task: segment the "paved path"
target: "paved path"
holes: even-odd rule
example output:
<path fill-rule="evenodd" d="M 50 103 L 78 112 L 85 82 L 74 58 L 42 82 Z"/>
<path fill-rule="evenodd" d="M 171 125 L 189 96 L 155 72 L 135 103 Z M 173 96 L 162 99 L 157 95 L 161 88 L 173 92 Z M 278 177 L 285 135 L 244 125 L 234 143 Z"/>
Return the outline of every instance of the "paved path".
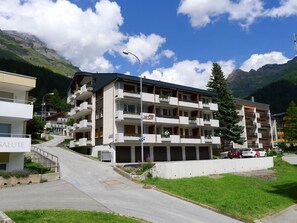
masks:
<path fill-rule="evenodd" d="M 49 208 L 54 208 L 54 199 L 59 208 L 65 205 L 65 208 L 69 207 L 66 203 L 76 203 L 77 200 L 82 199 L 82 206 L 78 209 L 88 208 L 89 205 L 95 207 L 91 209 L 116 212 L 121 214 L 133 216 L 153 222 L 163 223 L 172 222 L 170 223 L 193 222 L 197 223 L 202 222 L 212 223 L 219 222 L 219 223 L 226 222 L 231 223 L 240 222 L 231 218 L 190 203 L 151 189 L 143 189 L 141 185 L 130 181 L 113 171 L 112 167 L 108 164 L 89 159 L 78 154 L 54 146 L 63 140 L 60 136 L 56 138 L 40 146 L 43 149 L 59 157 L 61 169 L 61 184 L 67 182 L 71 185 L 65 185 L 61 188 L 57 187 L 57 196 L 53 195 L 46 188 L 39 191 L 32 188 L 30 196 L 18 195 L 14 196 L 15 190 L 23 190 L 23 193 L 27 193 L 29 189 L 32 185 L 23 187 L 0 190 L 0 209 L 20 209 L 20 207 L 26 208 L 22 203 L 30 203 L 30 209 L 43 207 L 47 200 L 52 200 L 49 204 Z M 44 185 L 55 185 L 55 183 L 40 184 L 40 188 Z M 30 201 L 30 197 L 35 197 L 34 201 Z M 48 196 L 53 198 L 48 198 L 44 195 L 49 192 Z M 9 198 L 15 201 L 8 203 Z M 75 189 L 78 194 L 71 194 L 75 192 Z M 3 202 L 8 202 L 6 206 Z M 21 200 L 17 201 L 20 196 Z M 35 184 L 34 187 L 39 187 Z"/>
<path fill-rule="evenodd" d="M 291 164 L 296 165 L 297 165 L 297 155 L 295 154 L 284 154 L 284 156 L 282 158 L 283 160 Z"/>

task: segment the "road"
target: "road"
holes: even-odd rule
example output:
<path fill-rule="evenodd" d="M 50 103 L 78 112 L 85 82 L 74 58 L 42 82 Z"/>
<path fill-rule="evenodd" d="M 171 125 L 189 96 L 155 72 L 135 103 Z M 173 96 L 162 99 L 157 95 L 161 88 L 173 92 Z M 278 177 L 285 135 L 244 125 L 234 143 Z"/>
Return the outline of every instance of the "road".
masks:
<path fill-rule="evenodd" d="M 59 157 L 61 169 L 61 185 L 56 186 L 54 182 L 40 184 L 40 188 L 32 191 L 32 187 L 39 187 L 36 185 L 31 185 L 20 187 L 0 189 L 0 210 L 19 209 L 25 208 L 21 203 L 29 203 L 29 209 L 37 208 L 54 208 L 55 201 L 58 207 L 65 205 L 65 208 L 71 208 L 71 201 L 74 209 L 80 206 L 80 198 L 82 200 L 80 209 L 88 209 L 90 206 L 92 210 L 110 211 L 126 215 L 138 217 L 152 222 L 165 223 L 171 222 L 172 223 L 191 222 L 200 223 L 221 223 L 223 222 L 234 223 L 239 221 L 193 204 L 168 195 L 152 189 L 143 189 L 141 185 L 131 181 L 114 172 L 110 164 L 97 161 L 55 146 L 64 139 L 58 136 L 54 139 L 41 145 L 40 148 L 49 152 Z M 51 185 L 57 189 L 55 194 Z M 46 204 L 45 200 L 49 200 L 49 207 Z M 25 196 L 29 189 L 29 196 Z M 50 198 L 45 197 L 47 193 Z"/>

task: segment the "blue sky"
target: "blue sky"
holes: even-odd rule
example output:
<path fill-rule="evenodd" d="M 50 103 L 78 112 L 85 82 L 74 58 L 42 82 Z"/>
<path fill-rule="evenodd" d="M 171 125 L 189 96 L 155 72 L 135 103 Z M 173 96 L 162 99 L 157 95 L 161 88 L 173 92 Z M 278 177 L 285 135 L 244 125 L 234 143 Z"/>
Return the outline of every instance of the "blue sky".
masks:
<path fill-rule="evenodd" d="M 122 55 L 122 50 L 127 49 L 139 56 L 142 62 L 141 74 L 149 78 L 197 87 L 204 88 L 209 78 L 212 62 L 219 62 L 226 76 L 234 69 L 240 68 L 244 70 L 257 69 L 267 63 L 284 63 L 295 56 L 293 33 L 297 32 L 297 0 L 225 0 L 215 1 L 193 0 L 153 0 L 149 1 L 139 0 L 69 0 L 1 0 L 0 5 L 0 29 L 16 30 L 33 34 L 45 42 L 49 47 L 54 49 L 82 70 L 93 72 L 117 72 L 138 75 L 138 66 L 133 57 Z"/>

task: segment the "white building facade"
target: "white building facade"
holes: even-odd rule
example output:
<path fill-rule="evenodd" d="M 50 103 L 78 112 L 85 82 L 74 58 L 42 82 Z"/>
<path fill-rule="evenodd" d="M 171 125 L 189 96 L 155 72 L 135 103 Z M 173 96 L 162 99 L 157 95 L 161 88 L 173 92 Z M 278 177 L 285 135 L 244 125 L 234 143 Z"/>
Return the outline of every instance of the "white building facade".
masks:
<path fill-rule="evenodd" d="M 245 141 L 243 145 L 241 145 L 234 143 L 233 148 L 245 149 L 246 148 L 253 148 L 268 149 L 274 146 L 273 141 L 273 128 L 269 106 L 268 104 L 260 103 L 249 100 L 239 99 L 234 99 L 238 109 L 239 122 L 237 123 L 241 126 L 243 126 L 244 131 L 242 137 Z"/>
<path fill-rule="evenodd" d="M 72 131 L 75 140 L 70 143 L 70 147 L 79 151 L 96 156 L 100 156 L 103 161 L 108 156 L 112 162 L 119 162 L 132 163 L 141 161 L 141 154 L 140 137 L 141 133 L 140 98 L 140 81 L 138 77 L 112 73 L 107 74 L 76 73 L 70 87 L 67 101 L 73 106 L 68 116 L 74 120 Z M 212 159 L 212 148 L 220 144 L 220 138 L 214 135 L 214 129 L 219 127 L 219 121 L 214 118 L 214 114 L 218 109 L 218 105 L 212 102 L 213 93 L 204 90 L 147 79 L 143 78 L 142 98 L 143 104 L 142 111 L 144 144 L 143 149 L 143 159 L 154 161 L 168 161 Z"/>
<path fill-rule="evenodd" d="M 26 128 L 26 121 L 32 119 L 33 115 L 33 103 L 28 100 L 28 92 L 36 86 L 36 78 L 0 71 L 0 170 L 12 171 L 13 170 L 21 170 L 24 166 L 24 154 L 31 151 L 31 136 L 25 134 Z"/>

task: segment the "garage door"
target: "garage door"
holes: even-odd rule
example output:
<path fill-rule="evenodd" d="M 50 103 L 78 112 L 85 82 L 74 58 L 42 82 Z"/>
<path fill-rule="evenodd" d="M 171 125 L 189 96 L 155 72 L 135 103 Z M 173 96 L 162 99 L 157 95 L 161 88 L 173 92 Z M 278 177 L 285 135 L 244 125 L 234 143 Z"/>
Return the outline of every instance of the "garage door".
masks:
<path fill-rule="evenodd" d="M 117 146 L 116 149 L 116 162 L 119 163 L 130 163 L 131 161 L 131 149 L 130 147 L 122 146 Z"/>

